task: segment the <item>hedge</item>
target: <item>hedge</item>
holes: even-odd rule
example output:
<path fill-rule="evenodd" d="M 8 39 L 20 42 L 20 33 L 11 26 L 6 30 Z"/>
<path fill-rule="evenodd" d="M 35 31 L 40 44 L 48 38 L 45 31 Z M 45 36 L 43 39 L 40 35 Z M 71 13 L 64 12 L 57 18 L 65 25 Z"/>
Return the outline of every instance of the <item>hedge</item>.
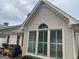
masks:
<path fill-rule="evenodd" d="M 24 56 L 20 59 L 43 59 L 41 58 L 32 56 L 26 55 L 28 56 Z"/>

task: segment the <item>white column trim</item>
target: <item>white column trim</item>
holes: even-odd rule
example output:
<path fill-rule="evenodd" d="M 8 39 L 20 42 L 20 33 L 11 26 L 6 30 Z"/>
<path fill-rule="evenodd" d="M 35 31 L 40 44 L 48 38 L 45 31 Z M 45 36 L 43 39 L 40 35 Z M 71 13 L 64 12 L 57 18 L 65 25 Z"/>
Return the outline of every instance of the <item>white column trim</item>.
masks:
<path fill-rule="evenodd" d="M 72 29 L 72 33 L 73 41 L 73 47 L 74 53 L 73 51 L 74 55 L 74 59 L 78 58 L 77 57 L 76 55 L 75 44 L 75 40 L 74 33 L 74 29 Z"/>
<path fill-rule="evenodd" d="M 27 51 L 28 47 L 27 49 L 28 44 L 27 40 L 28 42 L 27 38 L 28 36 L 26 31 L 24 34 L 23 46 L 22 49 L 23 47 L 22 51 L 23 49 L 22 54 L 22 56 L 27 55 Z M 26 35 L 26 36 L 25 37 L 25 35 Z"/>
<path fill-rule="evenodd" d="M 38 31 L 36 31 L 36 44 L 35 53 L 37 56 L 38 52 Z"/>
<path fill-rule="evenodd" d="M 47 52 L 47 57 L 50 58 L 50 30 L 48 30 L 48 36 L 47 40 L 48 38 L 47 43 L 47 49 L 48 47 Z"/>
<path fill-rule="evenodd" d="M 65 34 L 64 36 L 65 32 L 64 34 L 65 30 L 63 26 L 62 31 L 62 45 L 63 55 L 63 59 L 67 59 L 65 57 Z"/>
<path fill-rule="evenodd" d="M 29 39 L 29 31 L 26 33 L 27 37 L 25 37 L 26 43 L 26 53 L 28 53 L 28 49 Z"/>

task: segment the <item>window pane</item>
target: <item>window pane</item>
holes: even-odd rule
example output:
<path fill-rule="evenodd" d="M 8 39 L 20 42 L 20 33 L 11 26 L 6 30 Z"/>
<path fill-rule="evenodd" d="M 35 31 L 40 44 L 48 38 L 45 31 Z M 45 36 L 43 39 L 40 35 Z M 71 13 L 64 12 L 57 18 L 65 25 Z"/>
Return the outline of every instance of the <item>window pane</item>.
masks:
<path fill-rule="evenodd" d="M 32 43 L 29 42 L 28 48 L 28 52 L 32 52 Z"/>
<path fill-rule="evenodd" d="M 33 49 L 32 52 L 35 53 L 35 47 L 36 43 L 33 43 L 32 48 Z"/>
<path fill-rule="evenodd" d="M 39 31 L 39 41 L 42 42 L 47 42 L 47 31 L 45 30 L 41 31 Z"/>
<path fill-rule="evenodd" d="M 44 54 L 46 57 L 47 53 L 47 43 L 45 43 L 44 46 Z"/>
<path fill-rule="evenodd" d="M 33 53 L 35 53 L 35 43 L 29 42 L 28 51 L 28 52 Z"/>
<path fill-rule="evenodd" d="M 44 34 L 44 42 L 47 42 L 47 31 L 44 31 L 43 36 Z"/>
<path fill-rule="evenodd" d="M 56 59 L 56 45 L 54 44 L 50 44 L 50 55 L 51 57 L 55 57 Z"/>
<path fill-rule="evenodd" d="M 33 32 L 30 32 L 29 35 L 29 41 L 32 41 L 33 39 Z"/>
<path fill-rule="evenodd" d="M 29 40 L 32 41 L 36 41 L 36 31 L 30 31 L 29 36 Z"/>
<path fill-rule="evenodd" d="M 43 42 L 43 31 L 39 31 L 39 41 L 42 42 Z"/>
<path fill-rule="evenodd" d="M 38 46 L 38 54 L 40 54 L 40 56 L 43 52 L 43 43 L 39 43 Z"/>
<path fill-rule="evenodd" d="M 50 42 L 54 42 L 55 44 L 56 40 L 56 31 L 54 30 L 53 29 L 50 33 Z"/>
<path fill-rule="evenodd" d="M 63 31 L 59 30 L 57 32 L 57 42 L 61 43 L 62 41 L 62 32 Z"/>
<path fill-rule="evenodd" d="M 34 31 L 33 36 L 33 40 L 36 41 L 36 31 Z"/>
<path fill-rule="evenodd" d="M 39 31 L 39 37 L 38 41 L 39 39 L 38 44 L 39 42 L 38 47 L 38 54 L 43 55 L 45 55 L 46 57 L 47 53 L 47 30 L 41 30 L 43 31 Z"/>
<path fill-rule="evenodd" d="M 58 45 L 57 50 L 57 54 L 58 56 L 56 57 L 61 58 L 63 57 L 62 54 L 62 45 Z"/>
<path fill-rule="evenodd" d="M 59 59 L 59 58 L 62 59 L 63 58 L 62 53 L 63 53 L 62 50 L 62 43 L 61 45 L 62 41 L 62 30 L 52 30 L 50 33 L 50 56 L 54 58 Z M 60 43 L 60 44 L 59 45 L 59 43 Z"/>
<path fill-rule="evenodd" d="M 36 31 L 30 31 L 29 34 L 29 41 L 28 48 L 28 52 L 33 53 L 35 53 L 35 49 L 36 41 Z"/>
<path fill-rule="evenodd" d="M 39 43 L 38 48 L 38 54 L 43 55 L 45 55 L 46 57 L 47 53 L 47 43 Z"/>

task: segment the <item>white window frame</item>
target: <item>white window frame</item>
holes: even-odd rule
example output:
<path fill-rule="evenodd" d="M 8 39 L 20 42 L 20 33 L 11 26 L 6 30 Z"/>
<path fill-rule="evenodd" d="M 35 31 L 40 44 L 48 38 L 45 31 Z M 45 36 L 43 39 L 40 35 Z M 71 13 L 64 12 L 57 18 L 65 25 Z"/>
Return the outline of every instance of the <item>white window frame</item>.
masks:
<path fill-rule="evenodd" d="M 62 46 L 63 58 L 62 59 L 66 58 L 65 57 L 65 49 L 64 36 L 64 28 L 55 28 L 51 29 L 47 28 L 49 29 L 29 29 L 29 31 L 36 31 L 36 47 L 35 54 L 29 53 L 28 52 L 28 46 L 27 49 L 27 55 L 36 56 L 42 58 L 46 58 L 44 59 L 48 58 L 52 59 L 54 57 L 50 57 L 50 39 L 49 41 L 50 37 L 50 30 L 62 30 Z M 44 56 L 38 55 L 38 32 L 41 30 L 47 30 L 48 32 L 47 36 L 48 34 L 47 41 L 47 49 L 48 47 L 47 52 L 47 56 Z M 29 42 L 29 38 L 28 41 L 26 42 Z"/>
<path fill-rule="evenodd" d="M 40 31 L 47 31 L 47 41 L 48 41 L 48 29 L 39 29 L 38 32 Z M 45 55 L 38 54 L 38 49 L 37 49 L 37 55 L 45 56 L 46 57 L 47 55 L 45 56 Z M 48 46 L 48 42 L 39 42 L 45 44 L 45 43 L 47 44 L 47 46 Z M 48 47 L 47 47 L 47 51 L 48 51 Z M 39 37 L 38 37 L 38 40 L 39 40 Z M 44 53 L 44 51 L 43 52 Z M 39 33 L 38 33 L 39 34 Z M 44 35 L 44 34 L 43 35 Z M 44 39 L 44 38 L 43 38 Z M 37 43 L 38 44 L 38 43 Z M 48 53 L 47 54 L 48 54 Z"/>
<path fill-rule="evenodd" d="M 57 54 L 57 48 L 58 48 L 57 46 L 59 45 L 61 45 L 63 49 L 63 46 L 62 43 L 63 43 L 63 41 L 60 43 L 59 42 L 57 43 L 57 31 L 60 30 L 62 31 L 62 29 L 57 29 L 57 30 L 50 30 L 50 33 L 51 31 L 56 31 L 56 42 L 53 42 L 52 43 L 50 42 L 50 46 L 52 44 L 56 45 L 56 57 L 57 59 L 60 59 L 60 58 L 57 58 L 57 56 L 58 54 Z M 62 51 L 62 55 L 63 55 L 63 51 Z M 51 38 L 50 38 L 51 41 Z M 62 35 L 63 36 L 63 34 Z M 62 50 L 64 50 L 62 49 Z M 63 38 L 62 38 L 63 39 Z M 51 56 L 50 56 L 51 57 Z M 53 57 L 52 58 L 53 58 Z"/>
<path fill-rule="evenodd" d="M 31 41 L 31 43 L 33 43 L 34 44 L 35 43 L 35 49 L 36 49 L 36 42 L 35 41 Z M 32 53 L 33 51 L 32 52 L 28 52 L 28 49 L 27 50 L 28 53 L 32 53 L 32 54 L 35 54 L 37 52 L 35 51 L 34 53 Z M 29 48 L 29 37 L 28 37 L 28 48 Z M 34 30 L 29 31 L 29 34 L 30 34 L 30 32 L 34 32 Z M 36 32 L 36 36 L 37 36 L 37 32 L 35 31 Z M 33 36 L 33 38 L 35 37 Z M 32 49 L 32 50 L 34 50 Z M 36 40 L 36 39 L 35 39 Z"/>

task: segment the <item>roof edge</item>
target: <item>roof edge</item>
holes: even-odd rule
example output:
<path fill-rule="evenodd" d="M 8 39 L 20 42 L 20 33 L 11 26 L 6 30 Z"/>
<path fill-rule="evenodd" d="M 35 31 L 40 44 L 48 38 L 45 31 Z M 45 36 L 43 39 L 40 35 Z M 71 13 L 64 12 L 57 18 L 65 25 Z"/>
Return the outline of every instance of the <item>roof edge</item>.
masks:
<path fill-rule="evenodd" d="M 22 27 L 23 29 L 25 25 L 29 19 L 38 7 L 42 2 L 43 2 L 51 7 L 57 11 L 61 14 L 69 19 L 69 24 L 75 24 L 79 23 L 79 21 L 77 20 L 73 17 L 63 11 L 48 1 L 46 0 L 39 0 L 35 6 L 32 10 L 30 15 L 27 17 L 22 25 Z"/>

